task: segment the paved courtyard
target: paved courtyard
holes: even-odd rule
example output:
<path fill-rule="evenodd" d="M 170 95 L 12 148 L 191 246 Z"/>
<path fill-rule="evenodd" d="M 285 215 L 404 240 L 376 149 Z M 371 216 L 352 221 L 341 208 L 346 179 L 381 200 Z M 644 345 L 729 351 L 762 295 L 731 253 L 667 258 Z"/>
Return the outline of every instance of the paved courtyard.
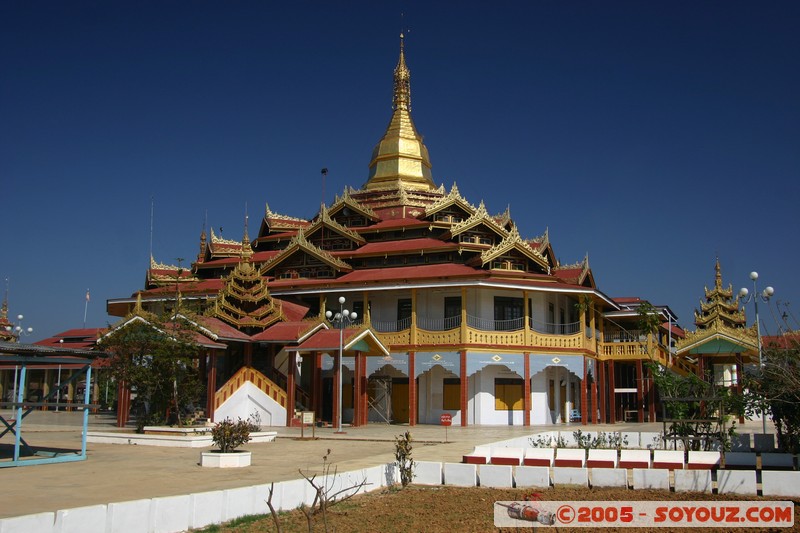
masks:
<path fill-rule="evenodd" d="M 345 428 L 346 435 L 335 435 L 333 429 L 316 428 L 317 440 L 299 440 L 300 428 L 271 428 L 279 433 L 273 443 L 249 444 L 243 448 L 253 452 L 251 467 L 242 469 L 209 469 L 198 466 L 201 449 L 178 448 L 88 443 L 86 461 L 0 469 L 5 494 L 0 501 L 0 518 L 99 504 L 240 487 L 299 478 L 298 471 L 321 472 L 323 455 L 330 451 L 329 460 L 342 472 L 394 461 L 394 438 L 410 429 L 415 441 L 413 456 L 415 460 L 457 462 L 475 446 L 547 430 L 661 431 L 661 424 L 624 424 L 592 426 L 570 425 L 522 427 L 449 427 L 422 425 L 411 427 L 400 425 L 371 424 L 365 427 Z M 80 449 L 81 413 L 34 412 L 24 421 L 23 436 L 34 447 L 51 446 L 59 448 Z M 90 415 L 90 429 L 108 431 L 113 429 L 114 419 L 109 414 Z M 7 434 L 0 443 L 0 455 L 7 457 L 14 440 Z M 741 431 L 753 433 L 762 431 L 760 422 L 747 422 Z"/>

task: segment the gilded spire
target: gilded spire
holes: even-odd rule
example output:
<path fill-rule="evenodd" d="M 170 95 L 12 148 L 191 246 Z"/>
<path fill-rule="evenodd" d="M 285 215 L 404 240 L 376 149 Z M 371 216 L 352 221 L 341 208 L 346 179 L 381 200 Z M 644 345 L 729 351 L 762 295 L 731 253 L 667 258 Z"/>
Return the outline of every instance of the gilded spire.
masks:
<path fill-rule="evenodd" d="M 404 36 L 401 32 L 400 37 L 400 50 L 399 59 L 394 71 L 394 88 L 393 109 L 403 109 L 411 112 L 410 72 L 405 62 L 404 49 Z"/>
<path fill-rule="evenodd" d="M 394 70 L 393 114 L 388 127 L 383 137 L 374 149 L 369 167 L 369 178 L 363 189 L 369 190 L 391 188 L 392 184 L 398 182 L 409 189 L 422 190 L 436 190 L 431 174 L 431 164 L 427 149 L 423 143 L 422 138 L 417 132 L 410 114 L 411 107 L 410 72 L 406 64 L 404 50 L 404 37 L 401 33 L 399 60 Z"/>

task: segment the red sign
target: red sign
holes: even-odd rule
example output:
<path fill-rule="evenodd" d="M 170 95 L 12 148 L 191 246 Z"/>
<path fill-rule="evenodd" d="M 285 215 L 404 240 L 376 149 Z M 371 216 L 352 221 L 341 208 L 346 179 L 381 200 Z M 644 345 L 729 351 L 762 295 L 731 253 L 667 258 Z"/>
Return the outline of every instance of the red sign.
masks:
<path fill-rule="evenodd" d="M 447 413 L 440 415 L 440 424 L 443 426 L 451 426 L 452 422 L 452 415 L 448 413 Z"/>

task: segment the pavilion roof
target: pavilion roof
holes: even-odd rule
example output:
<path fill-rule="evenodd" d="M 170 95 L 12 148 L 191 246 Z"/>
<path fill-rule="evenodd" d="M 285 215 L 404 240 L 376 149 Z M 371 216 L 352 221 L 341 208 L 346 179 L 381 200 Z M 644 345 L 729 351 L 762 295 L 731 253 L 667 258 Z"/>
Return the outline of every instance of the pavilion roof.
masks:
<path fill-rule="evenodd" d="M 301 321 L 283 322 L 275 324 L 263 331 L 253 336 L 251 340 L 261 342 L 296 342 L 301 341 L 321 329 L 328 329 L 324 321 Z"/>

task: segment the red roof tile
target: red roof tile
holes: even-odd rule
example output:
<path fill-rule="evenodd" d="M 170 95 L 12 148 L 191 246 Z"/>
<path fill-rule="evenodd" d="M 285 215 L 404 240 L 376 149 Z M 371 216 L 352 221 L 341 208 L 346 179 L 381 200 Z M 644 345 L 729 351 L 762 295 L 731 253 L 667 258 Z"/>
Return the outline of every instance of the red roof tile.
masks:
<path fill-rule="evenodd" d="M 393 253 L 399 253 L 411 251 L 426 250 L 458 249 L 459 243 L 448 242 L 433 238 L 418 238 L 414 239 L 397 240 L 368 243 L 355 250 L 346 252 L 338 252 L 333 255 L 342 258 L 363 255 Z"/>
<path fill-rule="evenodd" d="M 252 341 L 269 342 L 295 342 L 304 334 L 315 327 L 319 327 L 319 323 L 304 321 L 288 322 L 278 323 L 257 334 L 252 337 Z"/>
<path fill-rule="evenodd" d="M 294 349 L 301 351 L 318 350 L 322 351 L 331 350 L 338 350 L 339 346 L 339 329 L 326 329 L 317 332 Z M 343 342 L 346 345 L 350 339 L 361 332 L 361 329 L 350 328 L 343 331 Z"/>
<path fill-rule="evenodd" d="M 210 260 L 202 263 L 197 264 L 197 268 L 212 268 L 230 265 L 236 265 L 242 260 L 238 257 L 231 257 L 229 258 L 223 258 Z M 268 251 L 262 251 L 256 252 L 252 255 L 251 260 L 254 263 L 265 262 L 279 253 L 281 251 L 273 250 Z"/>
<path fill-rule="evenodd" d="M 337 279 L 336 283 L 346 283 L 376 281 L 397 281 L 415 279 L 454 277 L 476 277 L 480 278 L 488 276 L 487 272 L 464 265 L 456 264 L 434 264 L 428 265 L 387 268 L 356 270 Z"/>
<path fill-rule="evenodd" d="M 250 336 L 242 332 L 225 322 L 215 317 L 209 317 L 201 316 L 196 318 L 198 325 L 209 330 L 219 338 L 225 340 L 246 341 L 251 339 Z"/>
<path fill-rule="evenodd" d="M 34 343 L 35 345 L 53 347 L 65 347 L 81 349 L 89 349 L 94 347 L 99 336 L 106 331 L 106 328 L 83 328 L 68 330 L 57 334 L 49 338 L 43 339 Z"/>
<path fill-rule="evenodd" d="M 281 308 L 287 321 L 298 321 L 304 318 L 308 312 L 309 307 L 302 305 L 287 301 L 277 299 L 281 304 Z"/>
<path fill-rule="evenodd" d="M 392 228 L 392 229 L 404 227 L 423 227 L 428 226 L 430 222 L 421 220 L 414 218 L 401 218 L 395 219 L 383 220 L 375 224 L 363 227 L 351 227 L 351 229 L 359 233 L 368 233 L 376 230 L 380 230 Z"/>

